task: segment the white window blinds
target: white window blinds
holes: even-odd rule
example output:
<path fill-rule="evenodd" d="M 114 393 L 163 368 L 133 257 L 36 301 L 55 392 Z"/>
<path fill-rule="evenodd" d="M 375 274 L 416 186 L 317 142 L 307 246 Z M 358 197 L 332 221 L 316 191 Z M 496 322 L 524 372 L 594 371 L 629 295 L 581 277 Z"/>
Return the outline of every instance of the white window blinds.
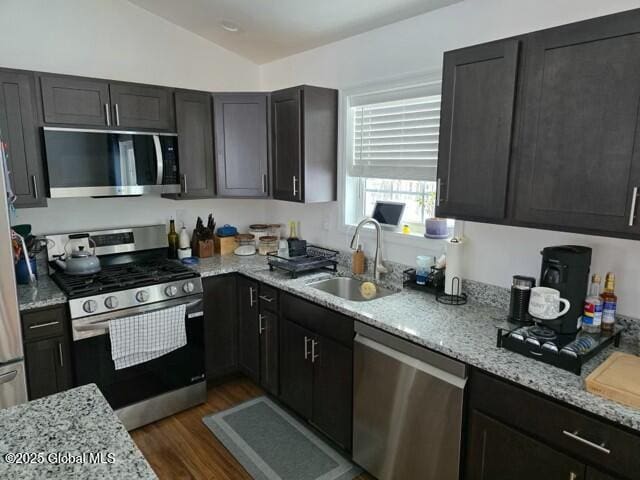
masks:
<path fill-rule="evenodd" d="M 440 114 L 440 81 L 437 85 L 431 84 L 429 90 L 435 94 L 425 95 L 423 89 L 418 90 L 422 95 L 397 100 L 373 102 L 375 95 L 368 95 L 350 105 L 351 145 L 352 152 L 348 175 L 356 177 L 417 180 L 435 181 L 438 153 L 438 137 Z M 416 95 L 416 89 L 409 89 L 407 93 Z M 361 103 L 366 100 L 371 103 Z M 393 95 L 397 98 L 398 92 Z M 385 98 L 381 95 L 379 99 Z"/>

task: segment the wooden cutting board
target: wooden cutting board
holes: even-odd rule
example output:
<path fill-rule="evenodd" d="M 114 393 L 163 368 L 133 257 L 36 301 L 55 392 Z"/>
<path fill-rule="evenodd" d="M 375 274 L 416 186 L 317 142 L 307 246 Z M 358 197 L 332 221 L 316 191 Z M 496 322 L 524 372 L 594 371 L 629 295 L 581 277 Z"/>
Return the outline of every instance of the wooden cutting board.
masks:
<path fill-rule="evenodd" d="M 586 387 L 587 391 L 636 408 L 640 408 L 640 356 L 633 355 L 619 352 L 615 352 L 586 378 Z"/>

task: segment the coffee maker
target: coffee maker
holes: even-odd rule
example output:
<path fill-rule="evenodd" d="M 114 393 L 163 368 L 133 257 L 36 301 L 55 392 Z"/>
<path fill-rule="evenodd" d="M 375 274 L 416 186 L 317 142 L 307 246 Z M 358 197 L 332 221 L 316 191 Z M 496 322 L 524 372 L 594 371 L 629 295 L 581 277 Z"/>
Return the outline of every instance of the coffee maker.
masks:
<path fill-rule="evenodd" d="M 542 263 L 540 279 L 540 285 L 558 290 L 562 298 L 566 298 L 570 303 L 570 309 L 566 314 L 554 320 L 544 320 L 544 325 L 552 329 L 559 334 L 575 334 L 581 326 L 581 318 L 588 287 L 589 273 L 592 251 L 589 247 L 570 245 L 547 247 L 542 250 Z"/>

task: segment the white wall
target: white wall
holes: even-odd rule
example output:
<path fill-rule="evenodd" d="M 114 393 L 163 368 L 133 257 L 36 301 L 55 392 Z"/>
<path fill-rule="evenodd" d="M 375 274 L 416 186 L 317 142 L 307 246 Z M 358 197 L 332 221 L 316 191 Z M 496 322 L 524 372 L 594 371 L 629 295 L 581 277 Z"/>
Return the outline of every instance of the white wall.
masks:
<path fill-rule="evenodd" d="M 212 91 L 259 89 L 259 75 L 257 65 L 124 0 L 1 0 L 0 5 L 0 66 L 156 84 Z M 178 202 L 155 197 L 121 199 L 49 199 L 49 208 L 19 209 L 13 223 L 32 223 L 35 232 L 44 233 L 158 223 L 164 223 L 178 211 L 189 227 L 193 226 L 197 215 L 205 216 L 212 210 L 220 224 L 233 223 L 243 226 L 263 220 L 264 201 L 191 200 Z"/>
<path fill-rule="evenodd" d="M 638 0 L 547 0 L 534 2 L 529 0 L 467 0 L 460 3 L 261 66 L 260 71 L 262 88 L 267 90 L 305 83 L 342 89 L 373 81 L 414 72 L 441 68 L 443 51 L 615 12 L 640 7 Z M 640 242 L 510 227 L 502 227 L 466 222 L 464 231 L 469 240 L 466 252 L 466 278 L 507 287 L 514 273 L 539 276 L 541 247 L 551 245 L 573 243 L 591 246 L 593 250 L 592 272 L 615 271 L 618 277 L 619 313 L 640 317 Z M 293 206 L 276 201 L 268 211 L 270 221 L 301 220 L 303 233 L 310 240 L 344 248 L 348 245 L 348 236 L 337 228 L 340 219 L 337 204 L 325 204 L 307 207 Z M 386 244 L 386 258 L 412 264 L 416 255 L 429 249 L 440 250 L 440 246 L 425 241 L 423 248 L 403 244 Z"/>

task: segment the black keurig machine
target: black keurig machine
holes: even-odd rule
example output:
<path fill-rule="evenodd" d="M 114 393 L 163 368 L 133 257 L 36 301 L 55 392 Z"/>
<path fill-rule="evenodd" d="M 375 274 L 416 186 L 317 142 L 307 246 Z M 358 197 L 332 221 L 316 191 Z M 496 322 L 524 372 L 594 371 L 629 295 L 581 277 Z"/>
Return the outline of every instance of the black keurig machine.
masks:
<path fill-rule="evenodd" d="M 570 303 L 570 309 L 566 314 L 554 320 L 545 320 L 543 324 L 560 334 L 571 334 L 576 333 L 580 326 L 584 305 L 584 301 L 587 293 L 592 250 L 588 247 L 569 245 L 561 246 L 547 247 L 542 250 L 542 264 L 540 280 L 540 285 L 558 290 L 562 298 L 566 298 Z"/>

